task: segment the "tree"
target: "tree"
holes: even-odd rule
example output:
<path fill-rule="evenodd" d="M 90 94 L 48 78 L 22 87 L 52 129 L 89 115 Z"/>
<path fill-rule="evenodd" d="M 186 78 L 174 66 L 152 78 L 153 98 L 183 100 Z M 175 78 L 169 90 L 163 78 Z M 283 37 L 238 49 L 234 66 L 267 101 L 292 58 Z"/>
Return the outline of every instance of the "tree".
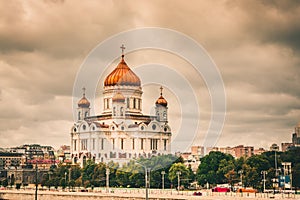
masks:
<path fill-rule="evenodd" d="M 103 186 L 105 186 L 106 174 L 106 165 L 104 163 L 100 163 L 96 165 L 93 172 L 92 177 L 91 183 L 96 187 Z"/>
<path fill-rule="evenodd" d="M 211 152 L 207 155 L 205 156 L 201 159 L 201 163 L 198 168 L 196 177 L 197 177 L 198 184 L 203 185 L 207 183 L 213 184 L 226 183 L 227 181 L 225 174 L 229 172 L 235 166 L 231 163 L 234 162 L 234 158 L 230 155 L 226 154 L 217 151 L 215 152 Z M 229 167 L 226 166 L 229 165 Z"/>
<path fill-rule="evenodd" d="M 177 173 L 180 172 L 181 174 L 179 176 L 180 176 L 182 181 L 181 180 L 182 185 L 186 185 L 190 182 L 189 181 L 187 178 L 190 176 L 189 171 L 185 165 L 181 163 L 174 163 L 169 170 L 168 178 L 172 181 L 170 182 L 175 182 L 174 179 L 175 181 L 178 177 L 178 175 Z"/>

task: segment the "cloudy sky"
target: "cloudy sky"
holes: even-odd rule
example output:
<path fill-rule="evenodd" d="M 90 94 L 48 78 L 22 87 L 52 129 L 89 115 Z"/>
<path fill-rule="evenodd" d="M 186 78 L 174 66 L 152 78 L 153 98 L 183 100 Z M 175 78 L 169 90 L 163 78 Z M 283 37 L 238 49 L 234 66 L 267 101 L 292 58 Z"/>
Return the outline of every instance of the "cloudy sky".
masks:
<path fill-rule="evenodd" d="M 202 45 L 217 66 L 223 79 L 227 101 L 226 118 L 221 136 L 216 144 L 218 146 L 233 146 L 241 144 L 267 148 L 273 143 L 289 142 L 295 125 L 300 121 L 300 56 L 300 3 L 296 1 L 257 1 L 253 0 L 237 1 L 233 0 L 229 1 L 177 1 L 104 1 L 47 0 L 41 1 L 9 1 L 1 0 L 0 5 L 0 85 L 0 147 L 17 146 L 26 143 L 38 143 L 58 147 L 63 144 L 69 144 L 71 127 L 73 123 L 72 110 L 72 92 L 77 73 L 85 59 L 95 47 L 106 39 L 121 32 L 137 28 L 150 27 L 168 28 L 182 33 L 192 38 Z M 172 67 L 190 79 L 195 90 L 202 116 L 197 138 L 194 144 L 200 144 L 209 123 L 210 115 L 210 103 L 207 89 L 200 77 L 195 77 L 185 61 L 171 54 L 149 50 L 142 50 L 128 54 L 126 58 L 128 64 L 133 68 L 144 63 L 162 63 Z M 175 133 L 180 129 L 178 121 L 180 103 L 171 88 L 181 87 L 175 84 L 166 89 L 166 97 L 169 101 L 170 121 Z M 147 107 L 154 102 L 158 95 L 153 86 L 144 86 L 144 113 L 149 114 Z M 101 96 L 102 84 L 100 80 L 98 88 L 95 109 L 101 112 Z M 118 59 L 108 68 L 107 73 L 112 70 Z M 120 54 L 120 49 L 116 49 L 116 54 Z M 87 89 L 87 97 L 95 95 L 89 94 Z"/>

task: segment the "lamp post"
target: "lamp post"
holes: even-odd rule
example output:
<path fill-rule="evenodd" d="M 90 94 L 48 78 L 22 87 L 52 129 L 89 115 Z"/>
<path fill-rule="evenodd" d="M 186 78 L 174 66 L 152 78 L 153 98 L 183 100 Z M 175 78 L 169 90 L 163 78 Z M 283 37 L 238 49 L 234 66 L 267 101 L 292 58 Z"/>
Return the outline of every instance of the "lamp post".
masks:
<path fill-rule="evenodd" d="M 37 200 L 38 185 L 38 169 L 37 160 L 35 160 L 35 200 Z"/>
<path fill-rule="evenodd" d="M 165 171 L 163 171 L 161 172 L 162 176 L 162 188 L 164 191 L 164 179 Z"/>
<path fill-rule="evenodd" d="M 243 186 L 242 178 L 243 172 L 243 170 L 239 170 L 238 173 L 239 175 L 240 173 L 241 186 L 242 188 Z"/>
<path fill-rule="evenodd" d="M 148 168 L 144 165 L 136 161 L 134 162 L 142 166 L 143 168 L 144 166 L 145 172 L 145 189 L 146 195 L 145 199 L 148 200 L 149 199 L 148 196 L 148 170 L 150 173 L 150 168 Z"/>
<path fill-rule="evenodd" d="M 178 193 L 179 195 L 180 187 L 180 177 L 181 173 L 182 172 L 178 171 L 175 173 L 177 174 L 178 182 Z"/>
<path fill-rule="evenodd" d="M 71 176 L 71 172 L 72 168 L 70 166 L 69 171 L 68 178 L 68 182 L 69 192 L 70 190 L 70 186 Z"/>
<path fill-rule="evenodd" d="M 110 171 L 108 167 L 106 169 L 106 192 L 109 192 L 109 175 Z"/>
<path fill-rule="evenodd" d="M 263 176 L 263 193 L 265 193 L 265 189 L 266 177 L 265 177 L 267 173 L 267 171 L 261 171 L 261 173 Z"/>
<path fill-rule="evenodd" d="M 67 173 L 67 172 L 64 173 L 65 177 L 65 188 L 67 185 L 66 179 Z"/>

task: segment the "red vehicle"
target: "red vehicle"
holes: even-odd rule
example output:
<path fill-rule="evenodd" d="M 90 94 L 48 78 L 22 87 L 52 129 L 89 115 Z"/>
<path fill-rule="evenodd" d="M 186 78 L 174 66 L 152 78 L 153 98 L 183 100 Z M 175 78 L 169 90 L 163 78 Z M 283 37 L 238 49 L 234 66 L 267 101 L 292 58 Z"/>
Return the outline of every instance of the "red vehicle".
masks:
<path fill-rule="evenodd" d="M 230 192 L 230 189 L 225 187 L 216 187 L 212 189 L 212 192 Z"/>
<path fill-rule="evenodd" d="M 200 192 L 194 192 L 193 195 L 196 196 L 202 196 L 202 193 Z"/>
<path fill-rule="evenodd" d="M 259 192 L 255 189 L 251 188 L 239 188 L 237 191 L 237 192 L 242 193 L 256 193 Z"/>

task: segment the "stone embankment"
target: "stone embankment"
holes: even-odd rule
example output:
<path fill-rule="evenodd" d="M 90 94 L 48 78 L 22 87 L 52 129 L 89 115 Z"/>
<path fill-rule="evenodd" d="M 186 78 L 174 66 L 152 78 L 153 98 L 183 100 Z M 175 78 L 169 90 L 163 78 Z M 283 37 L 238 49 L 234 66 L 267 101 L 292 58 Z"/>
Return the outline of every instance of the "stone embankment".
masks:
<path fill-rule="evenodd" d="M 202 196 L 193 196 L 193 192 L 181 192 L 179 195 L 176 191 L 170 192 L 149 191 L 149 200 L 193 200 L 197 199 L 214 200 L 232 200 L 230 199 L 239 200 L 243 199 L 246 200 L 256 200 L 279 199 L 300 200 L 300 195 L 290 194 L 276 194 L 275 196 L 272 194 L 252 193 L 248 194 L 230 193 L 220 193 L 202 192 Z M 84 200 L 88 199 L 92 200 L 123 200 L 127 199 L 132 200 L 145 200 L 145 195 L 144 191 L 138 190 L 116 190 L 112 193 L 100 192 L 84 192 L 44 191 L 38 191 L 38 200 Z M 35 199 L 35 190 L 0 190 L 0 200 L 31 200 Z"/>

